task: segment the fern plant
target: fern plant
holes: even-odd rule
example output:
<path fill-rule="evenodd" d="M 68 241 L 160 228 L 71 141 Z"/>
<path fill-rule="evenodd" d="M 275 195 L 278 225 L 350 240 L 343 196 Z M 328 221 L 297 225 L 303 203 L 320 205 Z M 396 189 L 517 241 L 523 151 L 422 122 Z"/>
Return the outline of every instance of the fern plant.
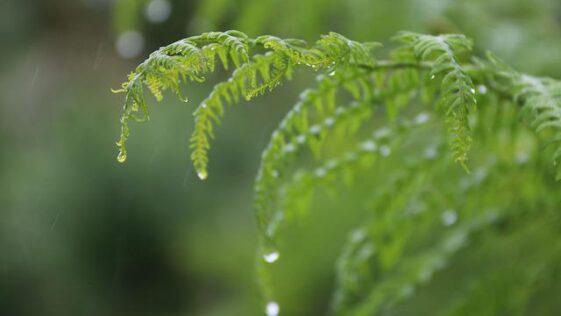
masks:
<path fill-rule="evenodd" d="M 324 35 L 312 45 L 300 40 L 263 36 L 252 38 L 238 31 L 206 33 L 181 40 L 159 49 L 135 69 L 119 91 L 125 94 L 118 160 L 123 163 L 127 157 L 126 142 L 130 133 L 129 120 L 144 121 L 150 117 L 144 91 L 147 87 L 159 102 L 169 89 L 184 101 L 182 86 L 189 81 L 201 83 L 220 65 L 226 70 L 233 69 L 229 78 L 217 84 L 194 112 L 194 130 L 190 139 L 191 158 L 199 178 L 203 180 L 208 177 L 209 153 L 216 126 L 224 119 L 227 106 L 262 95 L 290 79 L 299 68 L 307 68 L 317 73 L 315 85 L 306 89 L 272 134 L 263 152 L 255 183 L 254 206 L 259 235 L 258 270 L 268 316 L 280 313 L 272 267 L 280 259 L 279 241 L 285 228 L 312 213 L 320 191 L 338 191 L 345 187 L 367 185 L 376 188 L 375 193 L 362 195 L 368 215 L 351 234 L 336 265 L 334 291 L 329 310 L 334 315 L 384 315 L 400 308 L 440 273 L 467 255 L 463 252 L 473 239 L 491 239 L 490 248 L 499 247 L 510 238 L 525 237 L 532 232 L 521 223 L 545 224 L 536 211 L 556 209 L 561 201 L 546 192 L 555 192 L 550 173 L 557 170 L 557 179 L 561 178 L 561 82 L 550 78 L 540 78 L 516 72 L 489 52 L 484 58 L 473 56 L 471 39 L 459 34 L 429 35 L 404 32 L 396 35 L 394 48 L 383 54 L 375 54 L 381 44 L 356 42 L 336 33 Z M 557 268 L 557 241 L 543 247 L 548 255 L 529 265 L 536 272 L 521 276 L 528 302 L 541 275 Z M 477 274 L 471 277 L 476 287 L 468 287 L 439 312 L 456 315 L 464 313 L 479 291 L 494 285 Z M 504 221 L 513 221 L 516 229 L 494 239 L 489 236 Z M 556 236 L 557 213 L 547 213 L 554 218 L 544 229 L 552 239 Z M 508 269 L 521 272 L 528 263 L 512 261 Z M 520 168 L 531 160 L 537 167 L 527 170 Z M 492 263 L 481 268 L 496 271 Z M 544 149 L 531 151 L 537 143 Z"/>

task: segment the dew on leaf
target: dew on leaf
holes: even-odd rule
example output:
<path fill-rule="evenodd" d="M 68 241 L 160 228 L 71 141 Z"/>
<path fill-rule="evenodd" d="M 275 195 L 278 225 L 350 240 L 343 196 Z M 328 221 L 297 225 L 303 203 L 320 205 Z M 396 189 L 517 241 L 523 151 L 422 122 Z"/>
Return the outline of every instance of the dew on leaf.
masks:
<path fill-rule="evenodd" d="M 323 168 L 319 168 L 315 170 L 315 175 L 318 177 L 324 177 L 326 174 L 327 173 L 325 169 Z"/>
<path fill-rule="evenodd" d="M 377 146 L 375 142 L 371 141 L 367 141 L 361 144 L 361 149 L 367 152 L 374 152 L 377 148 Z"/>
<path fill-rule="evenodd" d="M 453 210 L 450 209 L 445 211 L 441 214 L 441 219 L 442 223 L 446 226 L 450 226 L 457 222 L 458 217 L 457 213 Z"/>
<path fill-rule="evenodd" d="M 385 145 L 384 145 L 380 147 L 380 152 L 382 156 L 386 157 L 390 155 L 391 154 L 391 150 L 389 146 Z"/>
<path fill-rule="evenodd" d="M 268 263 L 272 263 L 276 262 L 279 258 L 280 257 L 280 253 L 277 251 L 273 251 L 265 254 L 263 256 L 264 261 Z"/>
<path fill-rule="evenodd" d="M 201 170 L 197 172 L 197 176 L 202 180 L 206 180 L 208 176 L 208 172 L 205 170 Z"/>
<path fill-rule="evenodd" d="M 269 316 L 275 316 L 279 315 L 280 309 L 279 305 L 277 302 L 271 301 L 267 303 L 266 308 L 266 315 Z"/>
<path fill-rule="evenodd" d="M 425 123 L 429 121 L 430 116 L 428 113 L 424 112 L 422 112 L 417 115 L 414 120 L 415 123 L 420 125 Z"/>

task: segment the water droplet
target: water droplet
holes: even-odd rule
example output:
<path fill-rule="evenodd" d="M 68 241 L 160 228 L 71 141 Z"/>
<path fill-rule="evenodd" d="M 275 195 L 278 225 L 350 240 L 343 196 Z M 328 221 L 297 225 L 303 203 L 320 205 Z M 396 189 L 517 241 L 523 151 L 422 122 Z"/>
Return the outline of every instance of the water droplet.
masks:
<path fill-rule="evenodd" d="M 374 137 L 378 139 L 384 138 L 388 137 L 391 133 L 391 130 L 387 127 L 383 127 L 385 128 L 381 128 L 374 132 Z"/>
<path fill-rule="evenodd" d="M 431 75 L 430 79 L 432 80 L 435 79 L 435 75 Z"/>
<path fill-rule="evenodd" d="M 118 162 L 120 163 L 124 163 L 126 161 L 127 157 L 127 155 L 125 153 L 121 152 L 119 152 L 117 159 Z"/>
<path fill-rule="evenodd" d="M 206 180 L 208 176 L 208 172 L 207 171 L 203 169 L 204 170 L 201 170 L 197 172 L 197 176 L 202 180 Z"/>
<path fill-rule="evenodd" d="M 317 168 L 315 171 L 315 175 L 318 177 L 324 177 L 326 174 L 327 173 L 325 169 L 323 168 Z"/>
<path fill-rule="evenodd" d="M 389 146 L 385 145 L 384 145 L 380 147 L 380 152 L 382 156 L 386 157 L 390 155 L 391 154 L 391 150 Z"/>
<path fill-rule="evenodd" d="M 470 91 L 472 94 L 476 94 L 474 93 L 476 92 L 474 88 L 471 88 Z"/>
<path fill-rule="evenodd" d="M 301 144 L 305 143 L 306 139 L 306 136 L 304 135 L 299 135 L 296 139 L 296 141 L 300 144 Z"/>
<path fill-rule="evenodd" d="M 333 76 L 337 73 L 334 71 L 333 71 L 329 73 L 329 76 Z"/>
<path fill-rule="evenodd" d="M 313 125 L 310 129 L 310 133 L 313 135 L 318 135 L 321 131 L 321 127 L 318 125 Z"/>
<path fill-rule="evenodd" d="M 373 244 L 372 243 L 368 243 L 368 244 L 362 246 L 359 250 L 357 254 L 357 259 L 359 259 L 359 261 L 365 261 L 372 257 L 375 253 L 375 249 Z"/>
<path fill-rule="evenodd" d="M 136 31 L 126 31 L 119 35 L 116 42 L 116 49 L 119 55 L 124 58 L 130 59 L 138 56 L 141 54 L 144 47 L 144 37 L 140 32 Z"/>
<path fill-rule="evenodd" d="M 431 160 L 435 158 L 436 158 L 437 154 L 438 154 L 437 149 L 433 146 L 427 147 L 424 153 L 424 157 Z"/>
<path fill-rule="evenodd" d="M 267 253 L 263 255 L 263 257 L 264 261 L 268 263 L 272 263 L 276 262 L 279 258 L 280 257 L 280 253 L 277 251 L 274 251 Z"/>
<path fill-rule="evenodd" d="M 163 22 L 168 19 L 170 15 L 172 10 L 170 2 L 167 0 L 153 0 L 145 7 L 145 15 L 149 22 L 154 23 L 159 23 Z"/>
<path fill-rule="evenodd" d="M 351 233 L 351 241 L 357 243 L 363 241 L 366 237 L 367 235 L 365 230 L 363 229 L 357 229 Z"/>
<path fill-rule="evenodd" d="M 478 92 L 481 94 L 486 94 L 488 90 L 488 88 L 484 85 L 480 85 L 476 88 L 478 88 Z"/>
<path fill-rule="evenodd" d="M 473 175 L 474 180 L 476 183 L 480 183 L 485 180 L 485 179 L 488 175 L 487 169 L 482 167 L 477 169 L 476 169 Z"/>
<path fill-rule="evenodd" d="M 207 107 L 206 103 L 202 103 L 201 106 L 201 108 L 206 108 Z"/>
<path fill-rule="evenodd" d="M 420 125 L 425 123 L 429 120 L 430 116 L 428 113 L 424 112 L 422 112 L 415 117 L 414 121 L 415 123 Z"/>
<path fill-rule="evenodd" d="M 332 169 L 337 167 L 338 163 L 336 160 L 332 159 L 331 159 L 327 162 L 326 167 L 328 169 Z"/>
<path fill-rule="evenodd" d="M 457 221 L 458 217 L 457 213 L 453 210 L 450 209 L 445 211 L 441 213 L 441 219 L 442 223 L 446 226 L 450 226 L 454 224 Z"/>
<path fill-rule="evenodd" d="M 411 296 L 414 292 L 414 288 L 412 285 L 408 284 L 408 285 L 403 286 L 400 291 L 400 295 L 401 295 L 405 298 L 407 298 Z"/>
<path fill-rule="evenodd" d="M 295 146 L 292 144 L 288 144 L 284 147 L 284 151 L 288 153 L 291 153 L 295 151 Z"/>
<path fill-rule="evenodd" d="M 517 164 L 521 165 L 524 164 L 529 161 L 530 157 L 530 156 L 527 152 L 523 151 L 519 151 L 521 152 L 516 153 L 515 159 Z"/>
<path fill-rule="evenodd" d="M 419 276 L 418 276 L 421 283 L 425 283 L 431 279 L 433 274 L 433 271 L 429 269 L 423 269 L 419 274 Z"/>
<path fill-rule="evenodd" d="M 271 301 L 267 303 L 266 308 L 266 312 L 267 316 L 278 316 L 280 311 L 280 308 L 278 303 L 273 301 Z"/>
<path fill-rule="evenodd" d="M 374 152 L 377 148 L 377 144 L 372 141 L 367 141 L 361 144 L 361 149 L 368 152 Z"/>

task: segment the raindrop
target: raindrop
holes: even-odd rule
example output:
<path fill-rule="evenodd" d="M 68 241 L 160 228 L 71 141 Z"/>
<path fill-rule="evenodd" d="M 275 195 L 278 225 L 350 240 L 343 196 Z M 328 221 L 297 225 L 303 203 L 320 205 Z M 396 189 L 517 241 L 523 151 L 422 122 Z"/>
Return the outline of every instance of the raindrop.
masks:
<path fill-rule="evenodd" d="M 319 168 L 315 170 L 315 175 L 318 177 L 324 177 L 326 174 L 327 173 L 325 169 L 323 168 Z"/>
<path fill-rule="evenodd" d="M 290 153 L 295 151 L 295 146 L 292 144 L 287 144 L 284 149 L 285 152 Z"/>
<path fill-rule="evenodd" d="M 457 213 L 453 210 L 449 209 L 451 210 L 447 210 L 442 213 L 441 218 L 442 223 L 446 226 L 450 226 L 454 224 L 457 221 L 458 217 Z"/>
<path fill-rule="evenodd" d="M 374 246 L 370 243 L 368 243 L 360 248 L 357 255 L 358 259 L 361 261 L 367 260 L 373 256 L 375 252 L 375 250 Z"/>
<path fill-rule="evenodd" d="M 435 75 L 431 75 L 430 79 L 432 80 L 435 79 Z"/>
<path fill-rule="evenodd" d="M 414 292 L 414 288 L 413 286 L 408 284 L 408 285 L 403 286 L 400 291 L 400 295 L 405 298 L 410 297 Z"/>
<path fill-rule="evenodd" d="M 266 312 L 267 316 L 278 316 L 280 311 L 280 308 L 278 303 L 273 301 L 271 301 L 267 303 L 266 308 Z"/>
<path fill-rule="evenodd" d="M 127 157 L 127 155 L 125 153 L 121 152 L 119 152 L 117 159 L 118 162 L 120 163 L 124 163 L 126 161 Z"/>
<path fill-rule="evenodd" d="M 145 15 L 148 20 L 152 23 L 159 23 L 163 22 L 168 19 L 171 14 L 172 9 L 169 0 L 151 0 L 145 9 Z"/>
<path fill-rule="evenodd" d="M 332 159 L 327 162 L 326 167 L 328 169 L 333 169 L 337 167 L 338 163 L 336 160 Z"/>
<path fill-rule="evenodd" d="M 480 85 L 476 88 L 478 88 L 478 92 L 481 94 L 486 94 L 488 90 L 488 88 L 484 85 Z"/>
<path fill-rule="evenodd" d="M 524 164 L 529 161 L 530 157 L 530 156 L 527 152 L 521 151 L 517 153 L 515 157 L 516 163 L 520 165 Z"/>
<path fill-rule="evenodd" d="M 475 170 L 473 177 L 475 182 L 480 183 L 487 177 L 488 173 L 486 169 L 482 167 L 483 168 L 477 168 L 479 169 Z"/>
<path fill-rule="evenodd" d="M 433 274 L 433 271 L 429 269 L 423 269 L 419 274 L 419 280 L 423 283 L 425 283 L 430 280 Z"/>
<path fill-rule="evenodd" d="M 431 146 L 426 149 L 424 153 L 424 157 L 428 159 L 432 159 L 436 158 L 436 157 L 438 153 L 435 147 Z"/>
<path fill-rule="evenodd" d="M 351 233 L 351 240 L 356 243 L 363 241 L 367 236 L 366 231 L 363 229 L 357 229 Z"/>
<path fill-rule="evenodd" d="M 429 120 L 430 116 L 428 113 L 424 112 L 422 112 L 415 117 L 414 121 L 415 123 L 420 125 L 425 123 Z"/>
<path fill-rule="evenodd" d="M 205 170 L 201 170 L 197 172 L 197 176 L 202 180 L 206 180 L 208 176 L 208 172 Z"/>
<path fill-rule="evenodd" d="M 274 251 L 267 253 L 263 255 L 263 257 L 264 261 L 268 263 L 272 263 L 276 262 L 279 258 L 280 257 L 280 253 L 277 251 Z"/>
<path fill-rule="evenodd" d="M 333 71 L 329 73 L 329 76 L 333 76 L 337 73 L 334 71 Z"/>
<path fill-rule="evenodd" d="M 144 47 L 144 37 L 140 32 L 136 31 L 128 31 L 119 35 L 116 42 L 116 49 L 119 55 L 124 58 L 130 59 L 138 56 L 141 54 Z"/>
<path fill-rule="evenodd" d="M 372 141 L 367 141 L 361 144 L 361 149 L 368 152 L 374 152 L 377 148 L 377 144 Z"/>
<path fill-rule="evenodd" d="M 382 156 L 386 157 L 390 155 L 391 153 L 391 148 L 386 145 L 384 145 L 380 147 L 380 152 Z"/>
<path fill-rule="evenodd" d="M 318 135 L 321 131 L 321 127 L 319 125 L 315 125 L 310 128 L 310 133 L 313 135 Z"/>
<path fill-rule="evenodd" d="M 201 106 L 201 108 L 206 108 L 207 107 L 206 103 L 202 103 Z"/>
<path fill-rule="evenodd" d="M 374 137 L 379 139 L 382 138 L 388 137 L 390 135 L 391 131 L 388 127 L 383 127 L 385 128 L 380 128 L 380 129 L 374 132 Z"/>
<path fill-rule="evenodd" d="M 476 94 L 474 93 L 476 92 L 474 88 L 471 88 L 470 91 L 472 94 Z"/>

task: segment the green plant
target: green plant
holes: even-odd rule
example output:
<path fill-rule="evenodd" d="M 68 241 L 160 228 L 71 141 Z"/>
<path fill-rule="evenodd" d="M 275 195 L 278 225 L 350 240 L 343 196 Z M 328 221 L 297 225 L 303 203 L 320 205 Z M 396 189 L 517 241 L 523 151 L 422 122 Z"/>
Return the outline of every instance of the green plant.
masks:
<path fill-rule="evenodd" d="M 502 270 L 505 264 L 521 281 L 504 289 L 505 297 L 497 298 L 480 313 L 491 313 L 508 310 L 519 314 L 533 307 L 530 303 L 536 294 L 549 285 L 542 279 L 557 270 L 559 218 L 555 210 L 560 204 L 556 183 L 549 180 L 551 171 L 557 168 L 557 178 L 561 178 L 561 107 L 561 83 L 553 79 L 534 77 L 516 72 L 490 53 L 484 58 L 472 57 L 472 41 L 462 35 L 427 35 L 405 32 L 394 37 L 398 43 L 383 60 L 373 54 L 380 44 L 355 42 L 335 32 L 324 35 L 312 46 L 300 40 L 263 36 L 251 38 L 237 31 L 207 33 L 181 40 L 157 50 L 132 73 L 119 91 L 125 93 L 118 161 L 125 162 L 127 155 L 125 144 L 129 134 L 129 119 L 144 121 L 150 117 L 143 90 L 146 86 L 159 102 L 165 90 L 170 90 L 184 100 L 180 84 L 189 81 L 201 82 L 221 64 L 224 69 L 235 68 L 228 80 L 215 85 L 211 93 L 195 110 L 195 127 L 190 140 L 191 158 L 200 179 L 208 177 L 208 154 L 216 125 L 223 119 L 226 106 L 251 99 L 277 87 L 302 66 L 318 72 L 315 88 L 306 89 L 272 134 L 269 144 L 264 150 L 255 182 L 255 211 L 260 241 L 258 267 L 264 296 L 268 302 L 268 315 L 279 313 L 271 267 L 279 258 L 278 241 L 284 226 L 308 216 L 321 191 L 342 191 L 344 187 L 376 187 L 375 193 L 361 195 L 369 214 L 351 235 L 337 263 L 335 289 L 331 307 L 331 313 L 345 315 L 372 315 L 408 307 L 401 303 L 427 286 L 437 272 L 442 272 L 455 262 L 472 259 L 465 251 L 473 240 L 486 240 L 478 246 L 480 258 L 509 244 L 528 246 L 522 241 L 535 239 L 539 245 L 530 244 L 537 255 L 529 260 L 478 263 L 478 272 L 468 275 L 465 288 L 438 312 L 448 314 L 464 314 L 473 311 L 470 306 L 492 299 L 481 295 L 512 279 L 496 272 L 496 280 L 489 281 L 485 274 Z M 520 297 L 515 303 L 507 298 L 512 292 Z M 515 256 L 515 252 L 507 252 L 503 257 Z"/>

